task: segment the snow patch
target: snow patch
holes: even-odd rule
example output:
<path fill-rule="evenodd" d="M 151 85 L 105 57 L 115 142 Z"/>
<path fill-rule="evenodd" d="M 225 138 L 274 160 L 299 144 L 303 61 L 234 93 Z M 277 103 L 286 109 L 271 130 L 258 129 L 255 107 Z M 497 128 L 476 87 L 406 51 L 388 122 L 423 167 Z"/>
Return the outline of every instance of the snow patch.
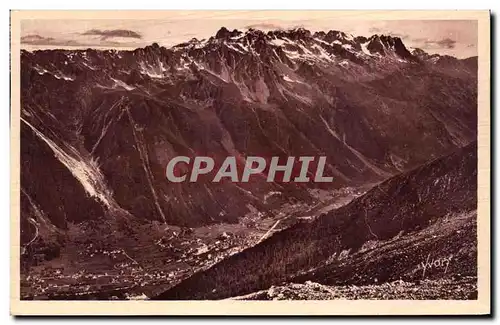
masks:
<path fill-rule="evenodd" d="M 80 183 L 89 195 L 98 199 L 109 208 L 111 205 L 108 199 L 108 194 L 104 189 L 104 178 L 94 160 L 90 160 L 89 162 L 84 162 L 83 159 L 79 160 L 67 153 L 54 142 L 33 126 L 28 122 L 22 118 L 21 119 L 26 125 L 30 127 L 37 136 L 46 143 L 53 152 L 56 157 L 73 175 Z M 74 148 L 70 147 L 72 150 L 74 155 L 81 159 Z"/>
<path fill-rule="evenodd" d="M 155 67 L 148 65 L 147 65 L 142 62 L 140 63 L 141 73 L 155 79 L 162 79 L 165 77 L 164 72 L 166 72 L 166 68 L 164 66 L 163 62 L 159 61 L 158 60 L 158 65 Z"/>
<path fill-rule="evenodd" d="M 272 196 L 279 195 L 283 194 L 282 193 L 278 191 L 271 191 L 265 195 L 264 198 L 264 203 L 266 203 L 268 199 Z"/>
<path fill-rule="evenodd" d="M 242 32 L 240 35 L 236 36 L 232 36 L 230 39 L 234 40 L 238 40 L 244 37 L 245 36 Z"/>
<path fill-rule="evenodd" d="M 331 45 L 329 43 L 325 41 L 318 38 L 312 38 L 317 42 L 322 43 L 327 45 Z"/>
<path fill-rule="evenodd" d="M 361 43 L 361 48 L 364 54 L 371 56 L 372 56 L 371 52 L 368 50 L 367 45 L 370 43 L 368 42 L 364 42 L 366 43 Z"/>
<path fill-rule="evenodd" d="M 351 41 L 355 40 L 354 39 L 354 36 L 352 34 L 346 33 L 348 34 L 344 34 L 346 35 L 345 39 Z"/>
<path fill-rule="evenodd" d="M 288 75 L 284 75 L 283 78 L 285 81 L 295 83 L 302 83 L 303 85 L 303 82 L 299 80 L 293 79 L 291 79 Z"/>
<path fill-rule="evenodd" d="M 246 54 L 243 51 L 237 48 L 231 44 L 226 43 L 225 45 L 229 48 L 241 54 Z"/>
<path fill-rule="evenodd" d="M 53 76 L 57 79 L 62 79 L 68 81 L 74 81 L 75 79 L 70 77 L 63 74 L 53 74 Z"/>
<path fill-rule="evenodd" d="M 277 46 L 281 46 L 286 43 L 288 43 L 285 40 L 281 39 L 274 39 L 270 41 L 271 44 L 272 42 L 272 44 Z"/>
<path fill-rule="evenodd" d="M 314 44 L 313 47 L 315 49 L 319 52 L 318 57 L 325 60 L 330 61 L 332 61 L 330 54 L 327 52 L 326 52 L 324 48 L 316 44 Z"/>
<path fill-rule="evenodd" d="M 349 62 L 345 60 L 342 61 L 338 64 L 343 67 L 347 67 L 349 66 Z"/>
<path fill-rule="evenodd" d="M 43 68 L 39 66 L 34 66 L 33 68 L 36 70 L 39 75 L 49 74 L 50 75 L 57 79 L 62 79 L 68 81 L 74 81 L 75 79 L 59 72 L 57 73 L 53 73 L 44 68 Z"/>
<path fill-rule="evenodd" d="M 81 63 L 85 66 L 91 70 L 95 71 L 96 69 L 95 67 L 90 65 L 83 61 Z"/>
<path fill-rule="evenodd" d="M 111 78 L 115 83 L 115 86 L 118 86 L 123 88 L 129 91 L 130 91 L 136 88 L 130 85 L 129 85 L 122 81 L 117 79 Z"/>

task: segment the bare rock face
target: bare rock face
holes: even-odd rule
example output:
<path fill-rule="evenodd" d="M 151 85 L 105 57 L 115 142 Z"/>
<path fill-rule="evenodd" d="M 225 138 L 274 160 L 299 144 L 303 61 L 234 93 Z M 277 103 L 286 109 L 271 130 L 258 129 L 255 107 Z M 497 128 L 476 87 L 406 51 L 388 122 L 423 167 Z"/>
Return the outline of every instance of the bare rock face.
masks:
<path fill-rule="evenodd" d="M 250 205 L 265 213 L 270 208 L 262 199 L 270 192 L 281 191 L 281 204 L 290 200 L 312 200 L 307 189 L 320 185 L 267 182 L 264 177 L 249 183 L 213 182 L 203 178 L 197 183 L 170 184 L 165 177 L 165 165 L 175 156 L 212 156 L 218 165 L 228 156 L 235 156 L 242 165 L 248 156 L 326 156 L 328 164 L 325 171 L 335 181 L 322 187 L 337 188 L 381 180 L 463 146 L 476 137 L 477 68 L 473 60 L 462 60 L 409 52 L 400 39 L 388 36 L 356 37 L 337 31 L 312 33 L 304 29 L 264 32 L 257 30 L 244 32 L 222 28 L 208 40 L 192 40 L 167 49 L 156 44 L 132 51 L 65 50 L 23 51 L 21 55 L 22 129 L 22 215 L 33 217 L 33 207 L 38 207 L 48 222 L 63 230 L 67 223 L 84 220 L 113 219 L 118 215 L 184 226 L 201 225 L 218 222 L 235 222 L 248 211 Z M 31 238 L 33 227 L 24 221 L 25 238 Z"/>

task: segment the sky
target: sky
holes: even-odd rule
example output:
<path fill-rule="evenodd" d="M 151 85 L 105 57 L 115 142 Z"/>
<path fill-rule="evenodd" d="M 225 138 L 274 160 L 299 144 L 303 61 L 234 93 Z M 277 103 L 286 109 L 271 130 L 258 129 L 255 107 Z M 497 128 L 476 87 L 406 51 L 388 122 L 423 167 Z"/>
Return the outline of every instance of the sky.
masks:
<path fill-rule="evenodd" d="M 286 12 L 253 11 L 237 12 L 225 11 L 213 12 L 166 12 L 151 19 L 134 19 L 129 15 L 124 15 L 122 19 L 24 19 L 21 23 L 21 47 L 28 50 L 58 48 L 104 48 L 131 49 L 156 43 L 168 47 L 196 38 L 201 39 L 211 37 L 223 26 L 229 29 L 245 30 L 252 28 L 264 30 L 286 29 L 302 27 L 312 31 L 321 31 L 338 30 L 358 36 L 370 36 L 374 34 L 383 34 L 401 37 L 407 47 L 418 47 L 431 54 L 435 53 L 451 55 L 460 58 L 464 58 L 477 55 L 477 21 L 473 20 L 383 20 L 357 19 L 357 17 L 339 17 L 338 12 L 334 17 L 327 12 L 290 11 Z"/>

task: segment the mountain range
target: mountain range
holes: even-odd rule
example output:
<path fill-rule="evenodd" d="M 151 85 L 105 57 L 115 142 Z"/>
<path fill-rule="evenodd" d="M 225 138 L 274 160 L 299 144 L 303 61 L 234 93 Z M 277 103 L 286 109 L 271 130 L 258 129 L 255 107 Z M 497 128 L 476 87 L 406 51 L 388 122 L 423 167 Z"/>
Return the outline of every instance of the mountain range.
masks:
<path fill-rule="evenodd" d="M 63 247 L 74 240 L 70 235 L 72 227 L 90 222 L 113 224 L 128 222 L 140 224 L 159 223 L 164 225 L 195 228 L 219 224 L 238 224 L 245 215 L 256 212 L 260 219 L 276 217 L 283 206 L 301 202 L 313 206 L 321 203 L 314 191 L 333 191 L 374 185 L 390 178 L 382 187 L 391 190 L 410 182 L 401 175 L 439 157 L 457 152 L 477 138 L 477 57 L 458 59 L 406 47 L 401 38 L 383 35 L 355 36 L 340 31 L 312 32 L 302 28 L 264 32 L 259 30 L 231 31 L 223 27 L 210 39 L 193 39 L 169 48 L 156 44 L 131 51 L 113 50 L 42 50 L 21 52 L 21 244 L 25 250 L 40 241 L 52 243 L 45 254 L 52 256 L 53 246 Z M 195 183 L 169 183 L 165 176 L 166 165 L 174 156 L 211 156 L 219 166 L 227 156 L 236 156 L 238 164 L 244 165 L 246 157 L 327 156 L 325 174 L 334 178 L 331 184 L 267 182 L 265 175 L 247 183 L 213 182 L 202 177 Z M 307 226 L 301 225 L 273 236 L 255 250 L 290 234 L 276 245 L 300 238 L 296 242 L 305 253 L 292 261 L 294 272 L 315 264 L 309 261 L 311 254 L 326 259 L 331 247 L 317 240 L 324 236 L 343 243 L 338 249 L 359 249 L 370 236 L 364 227 L 359 243 L 352 237 L 340 237 L 334 231 L 360 231 L 364 218 L 356 217 L 350 225 L 346 218 L 361 211 L 360 203 L 370 205 L 370 218 L 380 218 L 372 214 L 392 206 L 374 190 L 344 209 L 355 209 L 333 224 L 324 217 Z M 225 297 L 259 290 L 272 283 L 251 278 L 238 290 L 218 279 L 209 278 L 227 291 L 191 291 L 168 293 L 167 297 Z M 378 228 L 374 231 L 386 240 L 400 231 L 421 227 L 430 218 L 426 216 L 405 227 Z M 419 190 L 411 189 L 411 198 L 402 196 L 393 208 L 409 209 Z M 261 274 L 266 279 L 288 279 L 289 273 Z M 341 267 L 331 279 L 346 279 Z M 470 183 L 469 175 L 452 178 Z M 314 236 L 314 244 L 305 242 L 306 236 Z M 445 163 L 454 171 L 456 161 Z M 427 188 L 431 178 L 421 179 Z M 269 266 L 269 272 L 283 271 L 277 268 Z M 460 210 L 450 203 L 450 211 Z M 380 279 L 392 277 L 382 274 Z"/>

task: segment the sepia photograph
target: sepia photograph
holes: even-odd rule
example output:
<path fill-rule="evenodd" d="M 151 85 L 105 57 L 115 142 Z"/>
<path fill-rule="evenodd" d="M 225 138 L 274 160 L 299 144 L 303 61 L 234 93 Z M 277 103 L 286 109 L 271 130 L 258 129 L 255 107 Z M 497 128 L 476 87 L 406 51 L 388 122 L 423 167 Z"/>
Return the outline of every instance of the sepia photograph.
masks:
<path fill-rule="evenodd" d="M 91 313 L 101 301 L 121 302 L 115 314 L 220 314 L 236 313 L 265 314 L 361 314 L 414 312 L 419 314 L 490 313 L 490 47 L 489 11 L 109 11 L 11 11 L 12 105 L 11 109 L 12 173 L 11 188 L 12 284 L 13 313 Z M 358 307 L 341 308 L 352 303 L 364 303 L 373 310 Z M 146 309 L 128 311 L 128 300 Z"/>

